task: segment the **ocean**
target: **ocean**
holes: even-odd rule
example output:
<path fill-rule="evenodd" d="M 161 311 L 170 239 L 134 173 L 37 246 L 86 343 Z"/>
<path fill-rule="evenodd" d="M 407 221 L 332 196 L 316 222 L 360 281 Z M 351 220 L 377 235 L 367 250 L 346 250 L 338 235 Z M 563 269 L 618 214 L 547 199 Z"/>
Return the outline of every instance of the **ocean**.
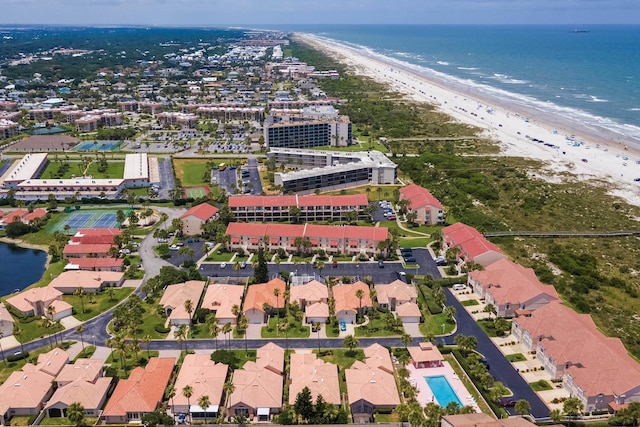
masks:
<path fill-rule="evenodd" d="M 640 145 L 640 30 L 640 26 L 591 25 L 579 28 L 555 25 L 530 25 L 526 26 L 412 25 L 312 25 L 282 27 L 278 29 L 308 33 L 342 43 L 373 55 L 383 55 L 428 77 L 459 87 L 471 88 L 482 95 L 493 97 L 569 118 L 589 127 L 603 127 L 620 135 L 622 139 L 631 139 Z"/>

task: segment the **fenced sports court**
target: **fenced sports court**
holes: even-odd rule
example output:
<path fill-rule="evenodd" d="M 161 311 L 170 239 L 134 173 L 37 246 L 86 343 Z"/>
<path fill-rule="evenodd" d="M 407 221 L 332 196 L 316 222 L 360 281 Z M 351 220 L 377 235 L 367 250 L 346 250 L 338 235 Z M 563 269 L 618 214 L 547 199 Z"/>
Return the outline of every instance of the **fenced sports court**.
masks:
<path fill-rule="evenodd" d="M 196 199 L 204 197 L 208 195 L 209 193 L 209 187 L 198 186 L 196 187 L 185 187 L 183 191 L 185 197 L 190 198 Z"/>
<path fill-rule="evenodd" d="M 121 225 L 116 220 L 116 210 L 83 210 L 81 211 L 75 211 L 67 214 L 63 213 L 64 216 L 47 231 L 52 232 L 57 231 L 70 234 L 75 232 L 81 228 L 117 228 Z M 65 230 L 65 225 L 69 225 L 69 229 Z M 126 210 L 125 215 L 128 215 L 130 210 Z"/>
<path fill-rule="evenodd" d="M 74 151 L 118 151 L 124 142 L 122 141 L 83 141 L 74 147 Z"/>

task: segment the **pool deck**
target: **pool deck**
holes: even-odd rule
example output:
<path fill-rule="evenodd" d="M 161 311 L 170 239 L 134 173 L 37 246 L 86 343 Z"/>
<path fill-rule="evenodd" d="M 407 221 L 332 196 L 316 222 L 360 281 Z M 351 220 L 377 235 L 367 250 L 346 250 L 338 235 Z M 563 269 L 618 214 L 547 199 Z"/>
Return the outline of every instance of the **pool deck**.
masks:
<path fill-rule="evenodd" d="M 467 390 L 457 375 L 448 363 L 444 361 L 444 366 L 435 368 L 425 368 L 417 369 L 411 363 L 406 367 L 410 373 L 409 381 L 418 387 L 418 393 L 416 397 L 421 406 L 425 406 L 429 402 L 434 402 L 438 403 L 424 378 L 430 376 L 442 376 L 446 377 L 449 383 L 464 406 L 472 406 L 477 412 L 481 412 L 475 400 Z"/>

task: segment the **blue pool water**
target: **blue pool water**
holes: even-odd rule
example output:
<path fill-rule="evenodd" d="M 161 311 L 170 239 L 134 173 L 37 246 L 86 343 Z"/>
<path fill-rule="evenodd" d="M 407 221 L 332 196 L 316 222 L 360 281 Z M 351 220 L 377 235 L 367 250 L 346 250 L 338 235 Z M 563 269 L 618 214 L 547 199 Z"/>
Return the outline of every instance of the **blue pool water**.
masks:
<path fill-rule="evenodd" d="M 464 406 L 453 389 L 445 376 L 439 375 L 441 376 L 434 376 L 424 377 L 424 378 L 435 397 L 438 404 L 442 407 L 446 407 L 451 402 L 457 403 L 460 407 Z"/>

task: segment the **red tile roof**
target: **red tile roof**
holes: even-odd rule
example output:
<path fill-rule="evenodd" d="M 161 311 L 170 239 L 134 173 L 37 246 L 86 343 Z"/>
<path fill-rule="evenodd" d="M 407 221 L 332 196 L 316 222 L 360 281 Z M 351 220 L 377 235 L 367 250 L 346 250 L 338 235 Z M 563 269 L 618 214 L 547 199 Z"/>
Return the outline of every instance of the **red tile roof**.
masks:
<path fill-rule="evenodd" d="M 191 215 L 195 216 L 203 221 L 206 221 L 210 219 L 218 212 L 218 208 L 207 203 L 203 203 L 193 207 L 188 210 L 182 214 L 180 218 L 184 218 Z"/>
<path fill-rule="evenodd" d="M 72 236 L 70 240 L 72 242 L 82 244 L 114 244 L 114 235 L 109 234 L 105 235 L 93 234 L 89 234 L 91 235 Z"/>
<path fill-rule="evenodd" d="M 336 239 L 368 239 L 374 241 L 383 241 L 388 237 L 389 233 L 386 227 L 341 226 L 321 225 L 308 224 L 304 225 L 286 224 L 235 223 L 229 223 L 227 230 L 227 235 L 234 236 L 261 237 L 266 236 L 273 237 L 277 236 L 286 238 L 305 237 L 312 239 L 319 239 L 323 238 Z"/>
<path fill-rule="evenodd" d="M 475 228 L 459 222 L 450 226 L 443 228 L 442 233 L 444 239 L 450 247 L 458 247 L 472 259 L 491 251 L 499 253 L 502 253 L 496 245 L 490 242 L 479 232 Z"/>
<path fill-rule="evenodd" d="M 343 195 L 331 196 L 317 195 L 297 196 L 293 195 L 271 196 L 253 196 L 237 195 L 229 197 L 229 208 L 242 207 L 271 207 L 296 206 L 300 207 L 305 206 L 361 206 L 369 204 L 366 194 L 357 194 L 355 195 Z"/>
<path fill-rule="evenodd" d="M 415 210 L 427 206 L 434 206 L 440 209 L 445 209 L 442 205 L 427 189 L 415 184 L 411 184 L 400 189 L 401 198 L 408 200 L 411 202 L 409 206 L 410 209 Z"/>
<path fill-rule="evenodd" d="M 87 269 L 102 268 L 111 268 L 121 270 L 123 265 L 124 259 L 120 258 L 115 259 L 110 257 L 104 258 L 75 258 L 70 260 L 69 264 L 78 265 L 81 270 Z"/>
<path fill-rule="evenodd" d="M 266 283 L 249 285 L 243 307 L 244 313 L 252 309 L 263 310 L 263 304 L 266 303 L 269 307 L 276 308 L 284 308 L 284 294 L 286 287 L 285 282 L 277 278 L 275 278 Z M 274 294 L 274 289 L 279 289 L 279 294 L 277 298 Z"/>
<path fill-rule="evenodd" d="M 108 252 L 112 245 L 108 244 L 87 244 L 89 245 L 81 244 L 67 244 L 63 250 L 63 255 L 78 254 L 104 254 Z"/>
<path fill-rule="evenodd" d="M 122 234 L 122 230 L 117 228 L 80 228 L 74 236 L 87 236 L 91 235 L 102 236 L 114 236 Z"/>
<path fill-rule="evenodd" d="M 115 416 L 125 416 L 129 412 L 151 412 L 155 410 L 159 402 L 162 400 L 165 389 L 168 383 L 175 364 L 175 358 L 169 357 L 152 357 L 145 368 L 137 367 L 132 371 L 128 379 L 120 380 L 113 393 L 103 413 L 104 417 Z"/>
<path fill-rule="evenodd" d="M 41 208 L 39 208 L 30 213 L 29 213 L 22 218 L 26 223 L 27 223 L 32 220 L 38 218 L 42 218 L 46 216 L 46 210 Z"/>

